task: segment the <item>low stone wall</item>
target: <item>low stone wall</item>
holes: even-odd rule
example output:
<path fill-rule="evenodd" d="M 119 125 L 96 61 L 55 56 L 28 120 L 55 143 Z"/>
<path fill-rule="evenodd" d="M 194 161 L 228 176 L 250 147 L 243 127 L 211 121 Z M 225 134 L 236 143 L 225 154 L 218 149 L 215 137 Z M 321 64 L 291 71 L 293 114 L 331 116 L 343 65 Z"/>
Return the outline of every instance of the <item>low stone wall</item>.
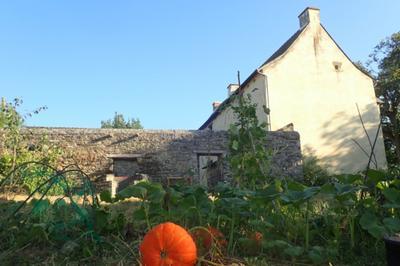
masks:
<path fill-rule="evenodd" d="M 119 159 L 135 161 L 137 172 L 147 175 L 151 180 L 165 183 L 168 176 L 192 177 L 193 182 L 199 182 L 199 155 L 210 154 L 221 154 L 225 157 L 228 151 L 228 133 L 223 131 L 191 131 L 169 130 L 142 130 L 120 129 L 88 129 L 66 128 L 25 128 L 23 132 L 29 144 L 33 145 L 45 136 L 47 136 L 48 141 L 58 146 L 64 150 L 62 164 L 76 163 L 90 176 L 99 189 L 109 188 L 110 184 L 106 180 L 106 174 L 113 172 L 113 160 Z M 273 157 L 271 169 L 275 175 L 293 177 L 298 178 L 302 176 L 301 155 L 299 136 L 298 132 L 269 132 L 267 146 L 273 150 Z M 229 168 L 224 161 L 224 177 L 229 179 Z"/>

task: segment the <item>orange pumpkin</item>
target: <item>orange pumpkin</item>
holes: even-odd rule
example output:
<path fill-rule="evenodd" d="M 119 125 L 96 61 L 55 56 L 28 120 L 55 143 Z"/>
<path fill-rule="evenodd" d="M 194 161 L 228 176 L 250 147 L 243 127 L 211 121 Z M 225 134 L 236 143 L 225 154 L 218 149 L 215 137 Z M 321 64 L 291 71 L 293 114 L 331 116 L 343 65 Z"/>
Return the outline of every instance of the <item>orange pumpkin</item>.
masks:
<path fill-rule="evenodd" d="M 255 231 L 257 232 L 252 233 L 250 237 L 250 239 L 256 242 L 258 244 L 256 245 L 261 245 L 262 240 L 263 238 L 263 234 L 261 232 Z"/>
<path fill-rule="evenodd" d="M 200 254 L 203 254 L 209 251 L 213 244 L 215 244 L 219 249 L 223 249 L 227 247 L 227 242 L 223 234 L 217 229 L 213 227 L 209 226 L 206 230 L 206 228 L 199 228 L 195 230 L 192 234 L 193 237 L 195 241 L 199 248 Z"/>
<path fill-rule="evenodd" d="M 258 254 L 261 250 L 263 238 L 263 234 L 260 232 L 255 231 L 257 232 L 251 232 L 247 234 L 247 238 L 245 238 L 240 242 L 241 249 L 244 254 L 254 256 Z"/>
<path fill-rule="evenodd" d="M 194 266 L 197 260 L 197 251 L 196 246 L 190 234 L 185 229 L 180 226 L 170 222 L 160 224 L 155 227 L 146 234 L 140 246 L 141 259 L 143 266 Z"/>

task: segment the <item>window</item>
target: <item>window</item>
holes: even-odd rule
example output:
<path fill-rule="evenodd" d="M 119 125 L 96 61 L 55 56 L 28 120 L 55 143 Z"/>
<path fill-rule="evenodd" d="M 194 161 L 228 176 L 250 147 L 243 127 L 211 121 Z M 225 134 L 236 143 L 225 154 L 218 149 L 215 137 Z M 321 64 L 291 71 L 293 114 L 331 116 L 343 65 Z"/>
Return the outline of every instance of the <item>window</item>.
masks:
<path fill-rule="evenodd" d="M 342 64 L 343 63 L 334 61 L 333 64 L 335 71 L 338 72 L 342 71 Z"/>

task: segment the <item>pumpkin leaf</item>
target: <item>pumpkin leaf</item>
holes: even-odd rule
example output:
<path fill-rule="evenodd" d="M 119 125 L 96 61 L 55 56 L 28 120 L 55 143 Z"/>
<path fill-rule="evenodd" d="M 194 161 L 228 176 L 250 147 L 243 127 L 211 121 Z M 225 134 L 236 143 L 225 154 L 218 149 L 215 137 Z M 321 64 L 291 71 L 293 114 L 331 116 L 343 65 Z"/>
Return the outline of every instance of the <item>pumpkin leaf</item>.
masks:
<path fill-rule="evenodd" d="M 393 188 L 389 187 L 391 188 L 385 188 L 387 189 L 383 190 L 383 193 L 386 199 L 390 201 L 391 203 L 396 204 L 400 204 L 400 190 Z"/>
<path fill-rule="evenodd" d="M 400 219 L 396 218 L 395 218 L 389 217 L 391 218 L 387 218 L 383 219 L 383 223 L 385 226 L 385 227 L 389 229 L 389 231 L 393 233 L 398 232 L 400 231 Z"/>
<path fill-rule="evenodd" d="M 304 250 L 302 247 L 296 246 L 291 246 L 287 248 L 284 251 L 284 253 L 292 257 L 297 257 L 303 254 Z"/>
<path fill-rule="evenodd" d="M 367 180 L 372 183 L 375 184 L 377 184 L 382 181 L 386 179 L 386 176 L 384 172 L 373 169 L 369 169 L 367 175 L 368 176 Z"/>
<path fill-rule="evenodd" d="M 374 214 L 369 211 L 366 211 L 362 216 L 360 219 L 360 224 L 363 229 L 368 231 L 372 236 L 378 239 L 382 237 L 386 232 L 386 231 L 385 227 L 381 225 L 378 218 Z"/>
<path fill-rule="evenodd" d="M 312 262 L 316 264 L 320 264 L 324 262 L 324 258 L 326 257 L 324 254 L 324 248 L 319 246 L 315 246 L 308 252 L 308 256 L 312 261 Z"/>
<path fill-rule="evenodd" d="M 285 241 L 281 240 L 272 240 L 274 241 L 268 240 L 263 240 L 262 242 L 262 246 L 267 249 L 274 248 L 285 248 L 290 246 L 290 244 Z"/>
<path fill-rule="evenodd" d="M 137 185 L 132 185 L 127 187 L 118 193 L 116 197 L 120 200 L 121 200 L 133 197 L 142 199 L 143 201 L 146 197 L 147 193 L 147 189 L 143 187 L 139 186 L 139 184 L 135 184 Z"/>

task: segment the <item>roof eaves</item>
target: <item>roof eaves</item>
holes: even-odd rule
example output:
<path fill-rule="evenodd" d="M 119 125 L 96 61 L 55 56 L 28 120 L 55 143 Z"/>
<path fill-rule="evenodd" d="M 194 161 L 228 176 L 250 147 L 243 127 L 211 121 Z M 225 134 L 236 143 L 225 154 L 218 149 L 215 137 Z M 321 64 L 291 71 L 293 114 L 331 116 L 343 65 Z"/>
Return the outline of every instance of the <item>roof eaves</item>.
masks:
<path fill-rule="evenodd" d="M 335 40 L 329 33 L 323 25 L 321 23 L 321 26 L 323 29 L 335 44 L 339 49 L 352 64 L 360 71 L 364 74 L 371 78 L 371 79 L 375 80 L 375 78 L 369 73 L 361 68 L 350 59 L 350 58 L 339 45 Z"/>
<path fill-rule="evenodd" d="M 240 86 L 233 94 L 223 101 L 220 105 L 210 116 L 206 121 L 199 129 L 199 130 L 203 130 L 207 128 L 210 124 L 222 111 L 227 105 L 231 102 L 235 95 L 242 93 L 247 84 L 258 74 L 258 69 L 257 69 L 252 72 L 252 73 Z"/>
<path fill-rule="evenodd" d="M 261 65 L 260 68 L 268 64 L 276 59 L 285 53 L 292 45 L 297 39 L 302 32 L 303 32 L 306 27 L 303 27 L 297 31 L 283 44 Z"/>

